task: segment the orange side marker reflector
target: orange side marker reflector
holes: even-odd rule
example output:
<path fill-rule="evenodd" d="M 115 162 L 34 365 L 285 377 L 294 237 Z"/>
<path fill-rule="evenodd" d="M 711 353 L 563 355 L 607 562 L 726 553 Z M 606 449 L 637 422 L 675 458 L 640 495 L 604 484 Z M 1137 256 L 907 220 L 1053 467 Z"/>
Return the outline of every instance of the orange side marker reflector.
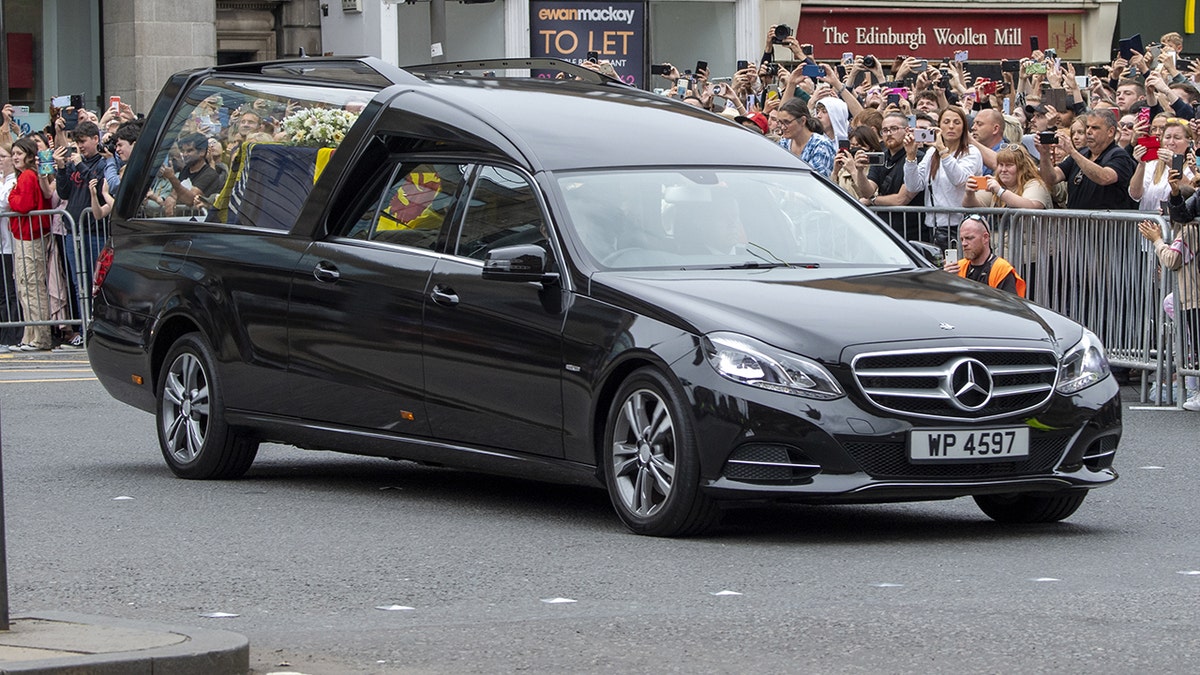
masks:
<path fill-rule="evenodd" d="M 143 385 L 144 381 L 141 375 L 134 374 L 130 376 L 132 381 L 135 385 Z"/>
<path fill-rule="evenodd" d="M 405 421 L 414 421 L 415 417 L 413 413 L 409 411 L 401 411 L 401 419 Z"/>

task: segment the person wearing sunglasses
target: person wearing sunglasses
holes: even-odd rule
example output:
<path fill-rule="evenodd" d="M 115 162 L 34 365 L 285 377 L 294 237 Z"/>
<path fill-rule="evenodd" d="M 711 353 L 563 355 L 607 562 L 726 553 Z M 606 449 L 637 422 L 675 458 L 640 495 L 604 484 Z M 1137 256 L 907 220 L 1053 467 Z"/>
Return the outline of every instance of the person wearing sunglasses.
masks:
<path fill-rule="evenodd" d="M 961 258 L 956 262 L 946 261 L 943 270 L 1025 298 L 1026 283 L 1017 273 L 1014 267 L 1005 259 L 996 255 L 991 248 L 990 229 L 985 217 L 978 214 L 969 214 L 960 223 L 958 232 L 961 249 Z"/>

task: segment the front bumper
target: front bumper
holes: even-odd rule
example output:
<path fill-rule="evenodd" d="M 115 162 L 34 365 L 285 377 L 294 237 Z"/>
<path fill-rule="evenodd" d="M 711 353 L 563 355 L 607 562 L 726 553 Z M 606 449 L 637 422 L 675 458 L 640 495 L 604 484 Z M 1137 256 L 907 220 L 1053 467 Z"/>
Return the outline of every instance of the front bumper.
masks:
<path fill-rule="evenodd" d="M 1033 414 L 978 423 L 947 423 L 889 415 L 854 394 L 832 401 L 815 401 L 736 385 L 696 367 L 686 380 L 697 420 L 704 491 L 722 500 L 756 500 L 820 503 L 862 503 L 943 499 L 984 494 L 1096 488 L 1118 479 L 1112 463 L 1122 431 L 1119 389 L 1112 377 L 1070 396 L 1056 394 Z M 925 427 L 972 429 L 1028 425 L 1030 456 L 1019 460 L 955 463 L 913 463 L 908 458 L 909 431 Z"/>

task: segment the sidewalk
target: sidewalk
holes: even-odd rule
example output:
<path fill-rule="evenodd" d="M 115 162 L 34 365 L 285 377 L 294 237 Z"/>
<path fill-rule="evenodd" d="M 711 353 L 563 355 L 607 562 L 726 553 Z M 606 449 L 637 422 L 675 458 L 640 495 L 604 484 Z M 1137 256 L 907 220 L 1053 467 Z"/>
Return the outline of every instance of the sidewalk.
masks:
<path fill-rule="evenodd" d="M 249 669 L 249 643 L 245 637 L 232 632 L 163 625 L 65 612 L 38 612 L 11 619 L 9 632 L 0 631 L 0 673 L 94 675 L 223 675 L 246 674 Z"/>

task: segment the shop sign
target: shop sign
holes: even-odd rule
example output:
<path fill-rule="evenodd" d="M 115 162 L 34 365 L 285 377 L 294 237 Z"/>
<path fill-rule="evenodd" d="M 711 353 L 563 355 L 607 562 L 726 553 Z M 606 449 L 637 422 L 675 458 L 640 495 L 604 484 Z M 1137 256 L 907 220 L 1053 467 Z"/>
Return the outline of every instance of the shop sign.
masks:
<path fill-rule="evenodd" d="M 948 11 L 944 10 L 872 8 L 868 10 L 815 7 L 803 8 L 797 25 L 796 36 L 799 42 L 814 45 L 814 56 L 819 60 L 839 60 L 844 53 L 871 54 L 888 62 L 896 55 L 909 55 L 932 59 L 952 58 L 956 52 L 967 51 L 970 61 L 1024 58 L 1030 54 L 1030 37 L 1037 37 L 1040 49 L 1053 48 L 1063 60 L 1081 59 L 1082 10 L 1052 13 L 1020 10 L 993 11 L 981 10 Z"/>
<path fill-rule="evenodd" d="M 584 62 L 589 52 L 596 52 L 599 60 L 610 62 L 622 80 L 640 87 L 645 66 L 646 4 L 639 2 L 580 2 L 544 0 L 530 0 L 530 18 L 531 56 L 559 58 L 574 63 Z M 538 72 L 540 77 L 554 77 L 555 73 Z"/>

